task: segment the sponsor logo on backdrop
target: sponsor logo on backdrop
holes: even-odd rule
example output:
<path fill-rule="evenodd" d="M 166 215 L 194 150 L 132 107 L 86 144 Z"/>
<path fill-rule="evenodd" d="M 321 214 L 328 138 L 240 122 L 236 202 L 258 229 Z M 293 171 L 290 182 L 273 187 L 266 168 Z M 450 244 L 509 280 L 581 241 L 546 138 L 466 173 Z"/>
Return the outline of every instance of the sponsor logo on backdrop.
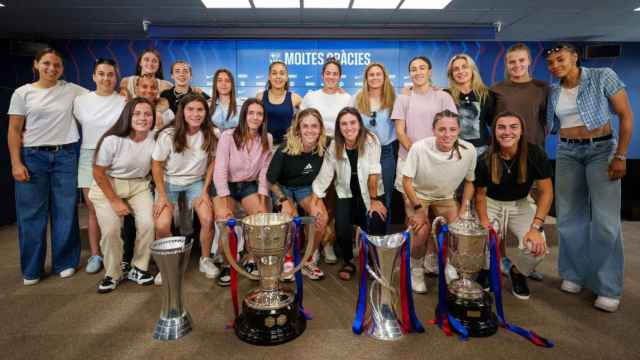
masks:
<path fill-rule="evenodd" d="M 326 59 L 333 58 L 339 61 L 342 65 L 355 66 L 367 66 L 371 61 L 371 52 L 353 52 L 342 50 L 339 51 L 331 52 L 312 52 L 296 51 L 280 53 L 275 52 L 271 52 L 269 56 L 270 62 L 281 61 L 288 65 L 315 65 L 319 66 L 323 65 Z"/>

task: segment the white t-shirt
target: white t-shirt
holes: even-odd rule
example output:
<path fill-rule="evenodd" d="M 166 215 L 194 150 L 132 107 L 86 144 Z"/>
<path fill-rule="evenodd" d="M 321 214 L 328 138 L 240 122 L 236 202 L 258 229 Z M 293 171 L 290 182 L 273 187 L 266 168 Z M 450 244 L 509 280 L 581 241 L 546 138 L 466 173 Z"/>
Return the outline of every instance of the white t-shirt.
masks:
<path fill-rule="evenodd" d="M 439 200 L 452 199 L 457 188 L 464 180 L 475 181 L 476 153 L 475 147 L 469 142 L 459 139 L 461 160 L 454 151 L 451 158 L 451 151 L 442 152 L 437 149 L 435 143 L 435 137 L 429 137 L 413 143 L 407 157 L 405 165 L 402 171 L 403 175 L 413 178 L 413 185 L 418 198 L 425 200 Z"/>
<path fill-rule="evenodd" d="M 108 167 L 107 174 L 112 177 L 127 179 L 142 178 L 147 176 L 151 169 L 151 157 L 155 144 L 153 132 L 150 132 L 145 140 L 138 142 L 133 141 L 130 137 L 121 137 L 113 135 L 107 136 L 103 141 L 98 152 L 94 163 L 99 166 Z"/>
<path fill-rule="evenodd" d="M 333 137 L 335 129 L 335 123 L 337 115 L 344 107 L 349 106 L 351 99 L 351 95 L 347 93 L 343 93 L 327 94 L 321 90 L 309 91 L 304 97 L 301 104 L 301 109 L 314 108 L 320 112 L 323 120 L 326 135 Z"/>
<path fill-rule="evenodd" d="M 12 96 L 9 108 L 8 115 L 18 115 L 26 117 L 22 143 L 25 147 L 68 144 L 78 141 L 79 135 L 76 122 L 73 117 L 73 102 L 76 97 L 88 93 L 86 89 L 75 84 L 60 80 L 51 88 L 42 89 L 30 84 L 23 85 L 15 90 Z"/>
<path fill-rule="evenodd" d="M 79 96 L 75 99 L 73 107 L 73 114 L 81 125 L 82 133 L 82 149 L 95 149 L 100 137 L 117 121 L 123 110 L 125 105 L 125 98 L 116 93 L 106 96 L 97 95 L 94 91 L 87 94 Z"/>
<path fill-rule="evenodd" d="M 561 123 L 561 128 L 570 128 L 574 127 L 585 126 L 584 122 L 580 117 L 577 104 L 577 97 L 579 86 L 577 86 L 571 89 L 560 87 L 560 93 L 555 112 Z"/>
<path fill-rule="evenodd" d="M 206 174 L 208 159 L 208 154 L 201 148 L 205 138 L 201 130 L 191 136 L 187 135 L 187 146 L 182 153 L 176 153 L 173 144 L 173 138 L 174 128 L 170 127 L 162 131 L 158 137 L 152 156 L 153 160 L 160 161 L 165 161 L 165 181 L 172 184 L 182 186 L 191 184 L 203 178 Z"/>

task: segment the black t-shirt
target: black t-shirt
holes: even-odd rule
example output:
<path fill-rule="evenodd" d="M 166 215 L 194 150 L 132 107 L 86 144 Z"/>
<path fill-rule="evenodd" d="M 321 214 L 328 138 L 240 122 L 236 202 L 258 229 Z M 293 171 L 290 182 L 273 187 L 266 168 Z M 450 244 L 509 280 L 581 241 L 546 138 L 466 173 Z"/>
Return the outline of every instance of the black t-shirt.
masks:
<path fill-rule="evenodd" d="M 495 200 L 502 201 L 513 201 L 525 198 L 529 193 L 534 181 L 537 180 L 550 178 L 553 174 L 552 166 L 543 149 L 536 145 L 529 143 L 528 146 L 527 169 L 527 181 L 521 184 L 517 182 L 519 167 L 519 159 L 514 159 L 508 160 L 500 159 L 500 166 L 502 166 L 502 177 L 499 184 L 494 184 L 491 180 L 488 152 L 481 159 L 478 163 L 475 171 L 476 179 L 474 183 L 476 187 L 487 187 L 487 196 Z"/>
<path fill-rule="evenodd" d="M 281 144 L 277 149 L 270 163 L 267 174 L 267 178 L 270 183 L 277 183 L 284 186 L 310 186 L 318 174 L 322 164 L 323 158 L 316 153 L 304 153 L 294 156 L 283 153 L 285 144 Z"/>
<path fill-rule="evenodd" d="M 467 94 L 460 93 L 457 105 L 458 112 L 460 120 L 460 138 L 471 143 L 476 147 L 484 146 L 490 143 L 490 129 L 494 114 L 494 106 L 493 93 L 489 91 L 484 101 L 482 103 L 474 90 Z M 448 88 L 446 91 L 449 92 Z"/>
<path fill-rule="evenodd" d="M 358 156 L 358 149 L 346 149 L 346 151 L 349 161 L 351 169 L 351 173 L 350 188 L 352 193 L 352 197 L 356 197 L 361 195 L 360 187 L 359 185 L 357 168 Z"/>
<path fill-rule="evenodd" d="M 176 114 L 179 101 L 188 94 L 193 93 L 191 86 L 186 93 L 177 95 L 174 91 L 175 87 L 170 88 L 161 92 L 160 97 L 167 99 L 167 100 L 172 111 Z M 202 92 L 199 94 L 207 100 L 210 98 L 206 93 Z"/>

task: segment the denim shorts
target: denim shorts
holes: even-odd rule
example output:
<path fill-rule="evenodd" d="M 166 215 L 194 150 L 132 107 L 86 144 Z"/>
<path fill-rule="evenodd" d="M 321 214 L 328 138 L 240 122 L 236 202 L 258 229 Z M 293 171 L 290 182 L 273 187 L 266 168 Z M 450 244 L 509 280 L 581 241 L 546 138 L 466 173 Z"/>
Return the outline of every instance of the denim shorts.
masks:
<path fill-rule="evenodd" d="M 193 183 L 186 185 L 177 185 L 165 182 L 165 189 L 167 200 L 175 206 L 178 202 L 179 195 L 184 192 L 186 197 L 187 203 L 187 208 L 192 208 L 193 201 L 200 196 L 201 196 L 204 183 L 202 179 Z M 157 199 L 157 192 L 156 197 Z"/>
<path fill-rule="evenodd" d="M 286 197 L 294 200 L 299 205 L 302 201 L 313 193 L 311 185 L 303 186 L 292 186 L 290 187 L 281 185 L 280 187 Z"/>
<path fill-rule="evenodd" d="M 229 182 L 228 186 L 231 194 L 232 198 L 239 202 L 246 197 L 253 194 L 258 192 L 258 186 L 256 181 L 248 181 L 246 182 Z"/>

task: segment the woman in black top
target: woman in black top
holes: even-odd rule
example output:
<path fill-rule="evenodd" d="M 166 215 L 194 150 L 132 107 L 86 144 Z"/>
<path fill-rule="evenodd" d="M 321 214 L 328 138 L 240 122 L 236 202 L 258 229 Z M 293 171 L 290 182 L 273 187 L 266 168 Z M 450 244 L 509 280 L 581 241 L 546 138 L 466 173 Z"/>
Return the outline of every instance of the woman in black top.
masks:
<path fill-rule="evenodd" d="M 322 202 L 312 203 L 312 190 L 311 186 L 321 168 L 326 145 L 325 131 L 320 113 L 315 108 L 308 108 L 298 113 L 285 136 L 285 142 L 278 147 L 271 161 L 267 174 L 267 178 L 275 195 L 277 205 L 281 206 L 281 212 L 294 216 L 297 215 L 296 204 L 303 208 L 306 214 L 316 217 L 315 248 L 317 252 L 327 224 L 327 210 Z M 302 273 L 314 281 L 320 279 L 325 275 L 317 266 L 318 257 L 314 251 L 314 262 L 302 267 Z"/>
<path fill-rule="evenodd" d="M 553 197 L 552 178 L 552 167 L 543 149 L 526 141 L 524 121 L 516 113 L 504 112 L 497 115 L 492 128 L 492 142 L 488 151 L 476 167 L 476 205 L 480 222 L 487 228 L 493 219 L 499 219 L 501 228 L 510 230 L 515 234 L 519 242 L 517 252 L 510 257 L 514 265 L 508 270 L 512 281 L 512 292 L 517 298 L 525 300 L 530 297 L 526 279 L 542 260 L 547 251 L 546 241 L 542 227 L 551 205 Z M 527 198 L 534 181 L 540 193 L 535 209 Z"/>

